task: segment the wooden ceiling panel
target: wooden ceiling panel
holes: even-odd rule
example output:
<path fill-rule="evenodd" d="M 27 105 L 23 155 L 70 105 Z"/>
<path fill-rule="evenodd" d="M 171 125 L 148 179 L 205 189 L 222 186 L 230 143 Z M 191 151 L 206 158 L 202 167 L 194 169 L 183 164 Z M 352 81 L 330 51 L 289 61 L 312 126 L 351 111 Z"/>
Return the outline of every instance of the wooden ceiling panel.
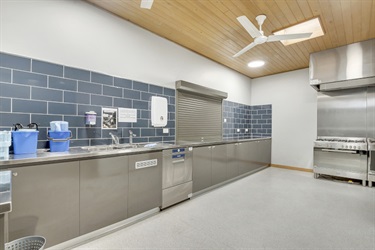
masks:
<path fill-rule="evenodd" d="M 275 74 L 308 67 L 310 53 L 328 49 L 370 39 L 375 38 L 375 0 L 155 0 L 151 10 L 139 8 L 141 0 L 85 0 L 91 3 L 137 25 L 186 48 L 252 78 Z M 258 27 L 255 17 L 264 13 L 267 17 L 262 27 L 266 36 L 270 36 L 273 32 L 318 16 L 325 32 L 324 36 L 286 46 L 279 42 L 266 43 L 257 46 L 236 58 L 233 55 L 252 42 L 252 38 L 235 18 L 245 15 Z M 267 63 L 263 68 L 252 69 L 247 67 L 247 63 L 253 60 L 263 60 Z"/>

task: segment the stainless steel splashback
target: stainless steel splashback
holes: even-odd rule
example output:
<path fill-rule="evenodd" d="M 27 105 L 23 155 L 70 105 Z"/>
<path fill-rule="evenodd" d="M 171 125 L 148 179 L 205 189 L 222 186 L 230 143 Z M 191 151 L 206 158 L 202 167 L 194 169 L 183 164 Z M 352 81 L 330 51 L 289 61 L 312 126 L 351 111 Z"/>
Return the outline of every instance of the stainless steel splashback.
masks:
<path fill-rule="evenodd" d="M 310 63 L 309 67 L 310 75 L 310 85 L 316 89 L 322 91 L 328 91 L 368 86 L 375 85 L 375 39 L 364 41 L 336 48 L 310 54 Z"/>
<path fill-rule="evenodd" d="M 356 88 L 358 89 L 343 90 L 328 92 L 318 92 L 317 113 L 317 119 L 318 123 L 317 126 L 318 130 L 317 132 L 318 136 L 327 136 L 350 137 L 367 137 L 366 126 L 366 117 L 368 114 L 366 113 L 367 99 L 367 88 Z"/>

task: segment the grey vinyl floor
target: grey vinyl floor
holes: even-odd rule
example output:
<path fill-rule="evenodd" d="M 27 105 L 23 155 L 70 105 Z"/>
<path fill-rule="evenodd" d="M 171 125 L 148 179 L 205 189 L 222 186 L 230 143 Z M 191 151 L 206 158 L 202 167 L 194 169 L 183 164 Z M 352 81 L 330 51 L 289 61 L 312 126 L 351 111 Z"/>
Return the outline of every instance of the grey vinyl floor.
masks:
<path fill-rule="evenodd" d="M 311 173 L 273 168 L 268 168 L 262 171 L 165 210 L 143 221 L 81 246 L 75 249 L 254 249 L 357 249 L 375 250 L 375 188 L 366 187 L 321 179 L 314 179 Z"/>

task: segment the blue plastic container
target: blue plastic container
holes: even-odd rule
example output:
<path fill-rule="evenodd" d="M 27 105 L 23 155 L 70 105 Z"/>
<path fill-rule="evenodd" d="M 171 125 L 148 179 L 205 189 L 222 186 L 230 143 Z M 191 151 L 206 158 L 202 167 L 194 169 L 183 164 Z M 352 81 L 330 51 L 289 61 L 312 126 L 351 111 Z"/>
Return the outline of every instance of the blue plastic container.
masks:
<path fill-rule="evenodd" d="M 33 130 L 22 130 L 18 131 L 12 131 L 13 146 L 13 150 L 14 154 L 35 154 L 37 150 L 37 144 L 39 131 Z"/>
<path fill-rule="evenodd" d="M 70 142 L 71 136 L 71 131 L 50 131 L 49 129 L 48 133 L 48 137 L 50 146 L 50 152 L 61 152 L 68 151 L 69 149 Z"/>

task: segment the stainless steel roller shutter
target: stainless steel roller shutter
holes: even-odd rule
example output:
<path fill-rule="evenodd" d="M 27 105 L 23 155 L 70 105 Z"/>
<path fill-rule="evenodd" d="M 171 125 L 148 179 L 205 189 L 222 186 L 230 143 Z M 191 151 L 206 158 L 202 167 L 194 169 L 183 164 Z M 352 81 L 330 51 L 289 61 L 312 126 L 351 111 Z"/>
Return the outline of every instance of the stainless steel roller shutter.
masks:
<path fill-rule="evenodd" d="M 177 91 L 176 130 L 176 141 L 216 141 L 222 139 L 222 99 L 208 97 L 182 91 Z"/>

